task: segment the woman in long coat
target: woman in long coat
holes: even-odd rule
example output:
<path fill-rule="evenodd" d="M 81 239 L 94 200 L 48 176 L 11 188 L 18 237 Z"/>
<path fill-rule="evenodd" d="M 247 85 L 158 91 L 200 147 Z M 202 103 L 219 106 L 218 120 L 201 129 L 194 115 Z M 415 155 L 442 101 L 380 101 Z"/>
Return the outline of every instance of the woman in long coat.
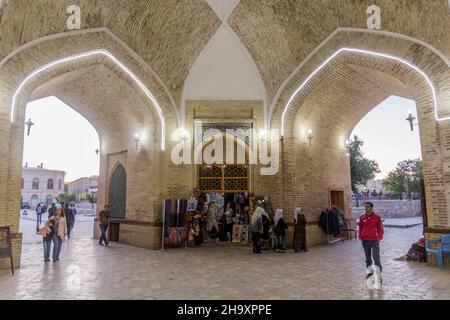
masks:
<path fill-rule="evenodd" d="M 220 217 L 220 213 L 218 208 L 214 202 L 211 202 L 208 208 L 206 220 L 207 228 L 209 242 L 211 245 L 212 239 L 214 242 L 217 240 L 219 229 L 218 222 Z"/>
<path fill-rule="evenodd" d="M 306 224 L 307 222 L 301 208 L 297 208 L 295 209 L 294 218 L 295 227 L 294 230 L 293 247 L 295 252 L 297 252 L 302 251 L 307 252 L 306 239 Z"/>

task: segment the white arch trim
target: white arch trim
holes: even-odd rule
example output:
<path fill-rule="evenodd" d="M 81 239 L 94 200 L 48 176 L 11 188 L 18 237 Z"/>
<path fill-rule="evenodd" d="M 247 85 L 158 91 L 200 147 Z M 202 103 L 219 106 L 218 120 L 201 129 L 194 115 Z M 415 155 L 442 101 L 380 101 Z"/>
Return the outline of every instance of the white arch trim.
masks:
<path fill-rule="evenodd" d="M 317 73 L 321 71 L 326 65 L 342 52 L 350 52 L 363 54 L 375 56 L 397 61 L 411 68 L 417 72 L 423 77 L 430 87 L 432 93 L 434 108 L 436 122 L 450 120 L 450 116 L 441 118 L 439 118 L 438 113 L 438 106 L 437 102 L 436 91 L 431 81 L 427 75 L 421 70 L 417 67 L 406 61 L 398 57 L 393 56 L 382 53 L 359 49 L 351 48 L 342 48 L 337 51 L 324 62 L 302 82 L 298 88 L 294 92 L 286 104 L 285 108 L 284 108 L 281 120 L 281 136 L 285 135 L 284 134 L 284 128 L 285 116 L 291 104 L 295 97 Z"/>
<path fill-rule="evenodd" d="M 95 28 L 76 30 L 48 35 L 43 37 L 32 40 L 24 44 L 10 53 L 2 59 L 0 61 L 0 69 L 11 59 L 18 54 L 39 44 L 48 41 L 68 37 L 80 35 L 99 33 L 104 33 L 115 41 L 123 49 L 129 54 L 138 62 L 147 68 L 151 74 L 161 86 L 169 99 L 173 110 L 176 114 L 178 125 L 180 125 L 180 116 L 174 100 L 172 96 L 167 87 L 156 72 L 151 68 L 147 62 L 132 49 L 123 41 L 113 33 L 106 27 L 99 27 Z"/>
<path fill-rule="evenodd" d="M 96 55 L 102 55 L 110 59 L 124 72 L 141 88 L 144 93 L 150 100 L 156 108 L 160 120 L 161 126 L 161 150 L 165 150 L 165 121 L 163 113 L 161 108 L 156 99 L 148 89 L 136 75 L 129 69 L 119 60 L 108 51 L 103 49 L 98 49 L 56 60 L 41 67 L 37 69 L 27 76 L 21 83 L 14 93 L 11 105 L 11 111 L 10 120 L 12 124 L 14 121 L 14 116 L 16 101 L 18 96 L 23 88 L 29 80 L 46 70 L 52 67 L 63 63 L 80 59 Z"/>

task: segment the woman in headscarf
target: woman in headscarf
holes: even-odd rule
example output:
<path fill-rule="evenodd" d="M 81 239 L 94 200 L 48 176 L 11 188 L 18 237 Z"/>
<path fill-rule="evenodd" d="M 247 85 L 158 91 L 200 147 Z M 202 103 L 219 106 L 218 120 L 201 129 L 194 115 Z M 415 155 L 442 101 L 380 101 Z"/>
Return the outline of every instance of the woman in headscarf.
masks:
<path fill-rule="evenodd" d="M 220 213 L 218 208 L 214 202 L 211 202 L 209 206 L 207 211 L 206 224 L 209 242 L 210 244 L 214 239 L 214 243 L 215 242 L 218 236 L 219 227 L 218 225 L 218 221 L 220 217 Z"/>
<path fill-rule="evenodd" d="M 269 250 L 270 248 L 270 228 L 271 226 L 270 217 L 269 215 L 263 207 L 262 220 L 262 224 L 263 230 L 261 238 L 262 238 L 262 250 Z"/>
<path fill-rule="evenodd" d="M 302 211 L 302 208 L 296 208 L 294 214 L 294 226 L 295 224 L 293 243 L 294 251 L 297 252 L 302 251 L 306 252 L 308 251 L 306 245 L 306 224 L 307 222 L 305 217 Z"/>
<path fill-rule="evenodd" d="M 274 233 L 276 238 L 274 247 L 274 251 L 284 253 L 285 251 L 285 237 L 286 231 L 288 227 L 284 220 L 283 215 L 283 210 L 281 209 L 277 209 L 275 214 L 274 221 Z"/>
<path fill-rule="evenodd" d="M 252 230 L 253 254 L 254 253 L 258 254 L 261 253 L 261 249 L 260 238 L 263 230 L 262 221 L 262 217 L 265 213 L 264 209 L 260 207 L 257 207 L 254 212 L 252 216 L 252 226 L 251 224 Z"/>

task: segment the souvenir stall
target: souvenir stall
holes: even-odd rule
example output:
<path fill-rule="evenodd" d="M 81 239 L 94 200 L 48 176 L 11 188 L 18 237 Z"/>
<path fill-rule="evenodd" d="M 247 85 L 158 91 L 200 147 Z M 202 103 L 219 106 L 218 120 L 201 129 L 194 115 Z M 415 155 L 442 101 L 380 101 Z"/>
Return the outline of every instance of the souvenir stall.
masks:
<path fill-rule="evenodd" d="M 166 199 L 164 202 L 162 242 L 162 249 L 180 247 L 186 246 L 188 229 L 187 220 L 188 222 L 187 213 L 187 207 L 188 201 L 185 199 Z"/>

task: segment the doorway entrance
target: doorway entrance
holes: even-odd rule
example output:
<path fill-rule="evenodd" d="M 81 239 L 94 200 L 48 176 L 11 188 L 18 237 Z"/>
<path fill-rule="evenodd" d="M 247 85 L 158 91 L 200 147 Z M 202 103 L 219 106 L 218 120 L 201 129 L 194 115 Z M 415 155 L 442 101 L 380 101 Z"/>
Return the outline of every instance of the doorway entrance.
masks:
<path fill-rule="evenodd" d="M 331 206 L 335 205 L 339 208 L 344 211 L 345 210 L 344 191 L 345 190 L 330 190 L 329 194 L 330 204 Z"/>

